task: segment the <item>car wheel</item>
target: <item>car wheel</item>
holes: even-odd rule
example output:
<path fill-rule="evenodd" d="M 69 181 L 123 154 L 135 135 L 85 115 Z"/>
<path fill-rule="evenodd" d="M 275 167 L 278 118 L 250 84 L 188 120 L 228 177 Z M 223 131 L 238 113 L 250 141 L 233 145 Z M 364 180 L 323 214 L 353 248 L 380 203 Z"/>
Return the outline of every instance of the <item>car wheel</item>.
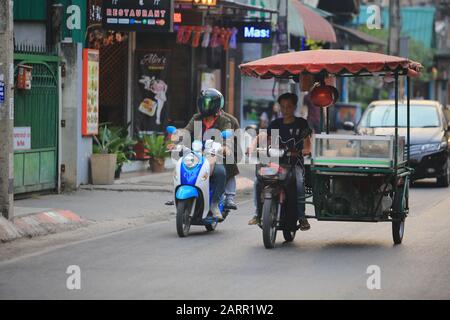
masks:
<path fill-rule="evenodd" d="M 450 183 L 450 167 L 448 161 L 447 162 L 447 170 L 445 174 L 437 178 L 437 185 L 440 187 L 449 187 Z"/>

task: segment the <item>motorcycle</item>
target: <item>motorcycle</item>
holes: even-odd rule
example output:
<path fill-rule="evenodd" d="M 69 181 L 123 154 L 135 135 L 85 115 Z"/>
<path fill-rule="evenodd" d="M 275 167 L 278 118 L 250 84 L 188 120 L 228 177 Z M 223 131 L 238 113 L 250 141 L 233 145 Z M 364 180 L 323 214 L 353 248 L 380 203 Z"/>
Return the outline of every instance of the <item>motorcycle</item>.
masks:
<path fill-rule="evenodd" d="M 292 242 L 295 238 L 296 232 L 299 228 L 298 222 L 296 192 L 295 171 L 293 165 L 282 165 L 272 162 L 264 163 L 259 163 L 256 167 L 256 177 L 259 181 L 261 186 L 261 192 L 258 198 L 259 204 L 262 204 L 261 213 L 261 221 L 258 226 L 262 229 L 264 247 L 268 249 L 274 248 L 277 231 L 282 230 L 285 242 Z M 278 149 L 272 148 L 261 150 L 263 149 L 257 148 L 261 151 L 267 152 L 270 157 L 283 157 L 285 154 L 290 156 L 289 151 L 285 149 Z"/>
<path fill-rule="evenodd" d="M 210 211 L 211 199 L 214 189 L 210 183 L 210 176 L 213 169 L 216 157 L 220 155 L 222 148 L 221 144 L 212 140 L 206 140 L 204 146 L 201 141 L 195 140 L 192 144 L 192 149 L 178 145 L 178 149 L 173 150 L 184 154 L 176 164 L 174 179 L 174 203 L 176 207 L 176 228 L 179 237 L 187 237 L 189 233 L 191 225 L 204 226 L 208 232 L 214 231 L 219 223 L 223 222 L 229 213 L 229 210 L 224 208 L 224 195 L 222 195 L 219 206 L 223 219 L 218 219 L 212 216 Z M 174 134 L 177 129 L 170 125 L 166 130 L 170 134 Z M 226 139 L 231 133 L 224 131 L 221 136 Z"/>

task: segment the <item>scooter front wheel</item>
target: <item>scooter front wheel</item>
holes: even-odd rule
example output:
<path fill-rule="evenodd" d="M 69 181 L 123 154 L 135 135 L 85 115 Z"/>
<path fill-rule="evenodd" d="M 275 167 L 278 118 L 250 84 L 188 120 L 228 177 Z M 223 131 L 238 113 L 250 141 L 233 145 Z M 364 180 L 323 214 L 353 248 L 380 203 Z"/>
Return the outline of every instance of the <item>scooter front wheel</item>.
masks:
<path fill-rule="evenodd" d="M 188 236 L 190 229 L 191 223 L 191 219 L 190 215 L 193 203 L 193 199 L 189 199 L 185 200 L 179 200 L 176 205 L 177 212 L 176 217 L 176 224 L 177 232 L 179 237 L 184 237 Z"/>
<path fill-rule="evenodd" d="M 262 210 L 263 210 L 262 218 L 263 240 L 265 248 L 268 249 L 274 248 L 275 244 L 276 237 L 277 231 L 277 202 L 273 199 L 265 199 Z"/>

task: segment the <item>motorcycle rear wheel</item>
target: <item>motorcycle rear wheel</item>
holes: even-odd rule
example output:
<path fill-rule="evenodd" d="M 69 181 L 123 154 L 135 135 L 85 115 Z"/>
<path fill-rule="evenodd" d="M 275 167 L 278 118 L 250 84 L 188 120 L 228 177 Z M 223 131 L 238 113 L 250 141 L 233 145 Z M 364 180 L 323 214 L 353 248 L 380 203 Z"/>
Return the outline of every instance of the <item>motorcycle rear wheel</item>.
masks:
<path fill-rule="evenodd" d="M 283 230 L 283 235 L 286 242 L 293 242 L 295 238 L 296 232 L 296 231 Z"/>
<path fill-rule="evenodd" d="M 277 223 L 276 219 L 277 215 L 277 202 L 273 199 L 265 199 L 263 206 L 262 213 L 263 222 L 262 220 L 263 238 L 263 242 L 266 249 L 270 249 L 274 248 L 275 244 L 276 237 L 277 231 L 276 227 Z"/>

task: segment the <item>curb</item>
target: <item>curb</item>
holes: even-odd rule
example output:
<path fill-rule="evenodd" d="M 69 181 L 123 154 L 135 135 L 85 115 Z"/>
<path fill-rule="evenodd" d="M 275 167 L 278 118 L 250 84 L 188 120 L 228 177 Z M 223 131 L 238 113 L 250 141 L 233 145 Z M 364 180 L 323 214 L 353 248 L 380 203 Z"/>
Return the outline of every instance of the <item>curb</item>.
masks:
<path fill-rule="evenodd" d="M 97 191 L 105 191 L 128 192 L 162 192 L 173 193 L 173 184 L 171 183 L 156 185 L 146 184 L 143 182 L 140 183 L 136 182 L 134 183 L 119 183 L 112 185 L 84 185 L 80 186 L 80 190 Z M 238 177 L 236 182 L 237 184 L 237 191 L 244 191 L 248 189 L 252 189 L 254 185 L 254 181 L 250 179 L 243 177 Z"/>
<path fill-rule="evenodd" d="M 64 231 L 71 230 L 88 224 L 88 222 L 69 210 L 53 210 L 51 211 L 41 212 L 15 218 L 11 221 L 10 221 L 0 216 L 0 242 L 7 242 L 26 237 L 34 237 Z"/>

